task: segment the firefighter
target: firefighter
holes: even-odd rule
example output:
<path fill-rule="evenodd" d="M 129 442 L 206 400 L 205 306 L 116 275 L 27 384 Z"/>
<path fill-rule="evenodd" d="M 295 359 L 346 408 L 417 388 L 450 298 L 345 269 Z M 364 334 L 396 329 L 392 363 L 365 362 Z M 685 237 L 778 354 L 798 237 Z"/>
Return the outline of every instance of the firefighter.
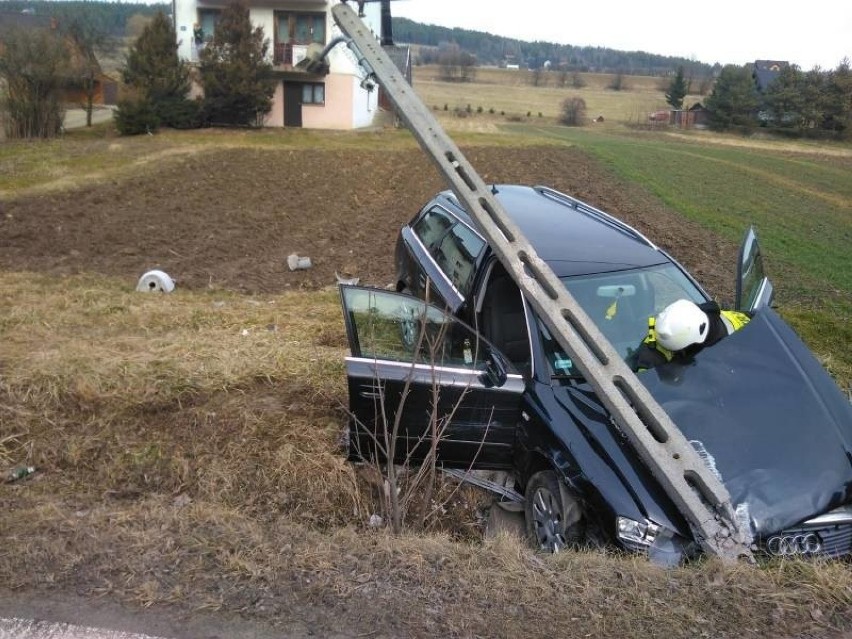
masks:
<path fill-rule="evenodd" d="M 655 317 L 650 317 L 648 334 L 639 347 L 630 355 L 629 362 L 634 370 L 642 371 L 673 360 L 688 359 L 703 348 L 714 344 L 747 324 L 750 318 L 747 314 L 738 311 L 722 310 L 716 302 L 707 302 L 700 305 L 685 299 L 681 299 L 668 306 Z"/>

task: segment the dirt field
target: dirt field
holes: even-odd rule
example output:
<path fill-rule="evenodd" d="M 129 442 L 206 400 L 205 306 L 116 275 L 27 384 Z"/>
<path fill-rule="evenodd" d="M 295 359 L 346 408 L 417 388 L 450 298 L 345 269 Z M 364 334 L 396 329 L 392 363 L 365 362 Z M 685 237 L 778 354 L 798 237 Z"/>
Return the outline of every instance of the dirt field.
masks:
<path fill-rule="evenodd" d="M 419 151 L 305 151 L 301 152 L 234 149 L 166 160 L 161 168 L 126 181 L 102 183 L 77 190 L 16 199 L 6 203 L 0 222 L 0 269 L 25 270 L 61 275 L 89 272 L 122 277 L 133 283 L 147 269 L 165 269 L 182 287 L 228 289 L 247 293 L 278 292 L 292 287 L 312 289 L 335 283 L 334 271 L 360 277 L 364 283 L 387 285 L 393 278 L 393 247 L 398 229 L 442 186 L 436 172 Z M 483 147 L 466 150 L 469 158 L 487 182 L 541 183 L 570 193 L 629 222 L 683 261 L 714 294 L 730 294 L 735 248 L 687 222 L 646 195 L 615 180 L 577 150 L 553 147 L 508 149 Z M 290 253 L 311 257 L 314 266 L 310 271 L 289 272 L 285 260 Z"/>

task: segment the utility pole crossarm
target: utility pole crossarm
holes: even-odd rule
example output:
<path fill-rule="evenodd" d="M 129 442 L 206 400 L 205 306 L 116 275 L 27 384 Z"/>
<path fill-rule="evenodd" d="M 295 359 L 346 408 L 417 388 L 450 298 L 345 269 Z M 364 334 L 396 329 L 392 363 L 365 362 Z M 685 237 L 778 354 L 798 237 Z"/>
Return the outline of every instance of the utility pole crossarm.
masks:
<path fill-rule="evenodd" d="M 349 6 L 340 3 L 332 8 L 333 17 L 349 39 L 349 44 L 367 75 L 375 77 L 422 148 L 433 161 L 496 254 L 554 338 L 573 360 L 639 456 L 688 522 L 696 539 L 704 551 L 731 560 L 751 556 L 747 541 L 739 531 L 729 493 L 664 411 L 524 236 L 483 181 L 422 102 L 368 29 Z"/>

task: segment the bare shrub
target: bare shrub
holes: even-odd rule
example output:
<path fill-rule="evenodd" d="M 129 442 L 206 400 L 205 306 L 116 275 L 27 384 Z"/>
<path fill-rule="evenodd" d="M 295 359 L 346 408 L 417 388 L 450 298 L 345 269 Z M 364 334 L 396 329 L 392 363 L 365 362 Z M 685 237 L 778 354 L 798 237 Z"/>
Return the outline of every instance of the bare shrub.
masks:
<path fill-rule="evenodd" d="M 571 77 L 571 86 L 576 89 L 583 88 L 587 85 L 586 81 L 580 73 L 575 71 Z"/>
<path fill-rule="evenodd" d="M 57 136 L 61 131 L 64 112 L 61 101 L 61 93 L 68 76 L 67 53 L 58 35 L 54 31 L 14 29 L 4 33 L 4 51 L 0 59 L 0 80 L 6 85 L 6 94 L 0 107 L 4 113 L 5 134 L 10 138 L 44 138 Z"/>
<path fill-rule="evenodd" d="M 581 126 L 585 123 L 586 109 L 586 102 L 582 97 L 576 96 L 572 96 L 567 98 L 562 102 L 559 120 L 560 123 L 567 126 Z"/>
<path fill-rule="evenodd" d="M 616 72 L 607 87 L 609 89 L 615 91 L 625 91 L 630 89 L 625 79 L 625 74 L 621 71 Z"/>

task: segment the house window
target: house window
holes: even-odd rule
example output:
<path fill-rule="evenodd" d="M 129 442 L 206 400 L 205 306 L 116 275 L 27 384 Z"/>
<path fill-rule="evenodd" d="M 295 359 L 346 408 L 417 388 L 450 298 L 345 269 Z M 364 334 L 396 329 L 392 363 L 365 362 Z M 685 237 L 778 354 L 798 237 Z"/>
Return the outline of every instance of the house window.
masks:
<path fill-rule="evenodd" d="M 302 90 L 302 104 L 316 104 L 323 105 L 325 102 L 325 88 L 324 84 L 318 83 L 304 83 Z"/>
<path fill-rule="evenodd" d="M 277 21 L 276 42 L 305 45 L 313 43 L 324 45 L 326 40 L 326 15 L 322 13 L 283 13 L 277 13 Z"/>
<path fill-rule="evenodd" d="M 205 9 L 198 12 L 198 23 L 201 28 L 204 42 L 209 42 L 212 40 L 216 25 L 221 17 L 221 10 L 209 10 Z"/>

